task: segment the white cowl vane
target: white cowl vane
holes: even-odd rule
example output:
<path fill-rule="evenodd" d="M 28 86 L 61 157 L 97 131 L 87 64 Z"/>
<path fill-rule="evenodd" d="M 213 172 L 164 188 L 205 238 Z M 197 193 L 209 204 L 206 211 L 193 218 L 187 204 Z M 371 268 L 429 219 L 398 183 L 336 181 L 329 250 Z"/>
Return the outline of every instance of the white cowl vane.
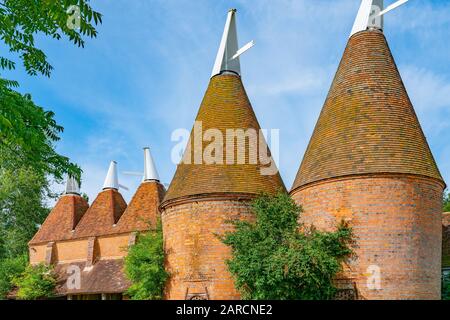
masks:
<path fill-rule="evenodd" d="M 159 181 L 160 179 L 152 156 L 150 150 L 150 148 L 144 148 L 144 181 Z"/>
<path fill-rule="evenodd" d="M 389 12 L 406 3 L 409 0 L 400 0 L 384 8 L 384 0 L 362 0 L 357 16 L 352 29 L 351 36 L 356 33 L 362 31 L 369 29 L 376 29 L 383 30 L 384 26 L 384 15 Z"/>
<path fill-rule="evenodd" d="M 103 190 L 110 189 L 120 190 L 119 189 L 118 175 L 117 168 L 117 162 L 113 161 L 110 164 L 108 172 L 103 186 Z"/>
<path fill-rule="evenodd" d="M 74 178 L 70 176 L 67 179 L 65 189 L 65 194 L 67 195 L 72 194 L 76 195 L 80 195 L 80 187 L 78 181 Z"/>
<path fill-rule="evenodd" d="M 240 49 L 239 49 L 238 45 L 238 41 L 236 23 L 236 9 L 231 9 L 228 13 L 227 19 L 224 31 L 217 56 L 215 62 L 211 77 L 213 77 L 224 72 L 231 72 L 240 75 L 241 73 L 239 56 L 255 45 L 254 44 L 254 40 L 250 42 Z"/>

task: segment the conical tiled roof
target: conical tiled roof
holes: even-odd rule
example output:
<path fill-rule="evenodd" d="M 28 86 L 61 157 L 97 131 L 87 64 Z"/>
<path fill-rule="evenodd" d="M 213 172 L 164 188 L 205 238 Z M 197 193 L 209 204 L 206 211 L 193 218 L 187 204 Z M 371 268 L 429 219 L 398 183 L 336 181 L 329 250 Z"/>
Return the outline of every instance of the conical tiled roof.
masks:
<path fill-rule="evenodd" d="M 367 30 L 355 34 L 350 38 L 302 163 L 293 186 L 293 190 L 307 184 L 330 178 L 362 174 L 395 173 L 420 175 L 443 181 L 429 147 L 403 83 L 384 35 L 379 30 Z"/>
<path fill-rule="evenodd" d="M 157 181 L 146 181 L 141 184 L 136 192 L 127 208 L 120 219 L 115 230 L 120 233 L 125 232 L 143 231 L 147 230 L 151 227 L 155 227 L 156 225 L 159 214 L 159 206 L 165 194 L 165 188 Z"/>
<path fill-rule="evenodd" d="M 115 189 L 106 189 L 99 194 L 81 220 L 75 230 L 73 237 L 75 238 L 79 238 L 95 236 L 107 235 L 116 233 L 114 226 L 118 221 L 127 207 L 127 205 L 121 194 Z"/>
<path fill-rule="evenodd" d="M 79 195 L 73 194 L 66 194 L 61 197 L 29 244 L 34 244 L 65 240 L 72 238 L 72 232 L 89 207 L 89 206 L 85 199 Z"/>
<path fill-rule="evenodd" d="M 230 193 L 255 194 L 262 192 L 274 193 L 280 189 L 285 189 L 279 173 L 272 175 L 262 175 L 260 168 L 266 167 L 259 162 L 255 164 L 249 164 L 247 151 L 245 164 L 226 164 L 226 152 L 223 153 L 223 164 L 194 164 L 194 152 L 196 148 L 192 146 L 191 150 L 187 149 L 184 158 L 191 155 L 192 164 L 182 163 L 178 165 L 175 175 L 165 197 L 164 202 L 184 197 L 201 195 Z M 223 73 L 212 78 L 210 82 L 199 111 L 196 120 L 202 122 L 203 133 L 209 129 L 217 129 L 222 133 L 225 142 L 226 129 L 254 129 L 258 131 L 260 127 L 246 93 L 240 77 L 235 74 Z M 204 142 L 200 152 L 205 152 L 208 143 Z M 191 141 L 193 141 L 194 129 L 191 134 Z"/>

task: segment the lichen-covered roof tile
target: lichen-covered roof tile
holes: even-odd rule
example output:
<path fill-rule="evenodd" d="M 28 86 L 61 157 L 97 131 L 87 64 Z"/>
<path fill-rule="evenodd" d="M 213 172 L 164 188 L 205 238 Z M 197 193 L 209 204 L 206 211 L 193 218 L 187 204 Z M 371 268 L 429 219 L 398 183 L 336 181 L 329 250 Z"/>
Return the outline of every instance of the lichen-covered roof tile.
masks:
<path fill-rule="evenodd" d="M 419 175 L 443 181 L 407 93 L 383 32 L 375 30 L 358 32 L 350 38 L 299 170 L 293 186 L 293 190 L 311 183 L 331 178 L 353 175 L 381 173 L 399 173 Z"/>
<path fill-rule="evenodd" d="M 227 193 L 256 194 L 263 192 L 274 193 L 281 189 L 286 190 L 279 173 L 272 175 L 262 175 L 260 169 L 266 166 L 259 161 L 255 164 L 249 164 L 248 152 L 249 148 L 247 143 L 245 164 L 226 164 L 226 151 L 224 147 L 223 164 L 191 164 L 179 163 L 175 175 L 167 192 L 164 202 L 190 196 Z M 239 75 L 227 74 L 222 74 L 212 78 L 200 107 L 196 120 L 202 122 L 203 133 L 209 129 L 218 129 L 222 134 L 225 140 L 227 129 L 254 129 L 258 132 L 260 127 Z M 209 143 L 204 141 L 202 149 L 197 151 L 203 153 Z M 189 150 L 193 163 L 195 147 L 193 147 Z M 191 143 L 193 138 L 193 130 L 191 136 Z M 185 158 L 189 155 L 185 154 Z"/>

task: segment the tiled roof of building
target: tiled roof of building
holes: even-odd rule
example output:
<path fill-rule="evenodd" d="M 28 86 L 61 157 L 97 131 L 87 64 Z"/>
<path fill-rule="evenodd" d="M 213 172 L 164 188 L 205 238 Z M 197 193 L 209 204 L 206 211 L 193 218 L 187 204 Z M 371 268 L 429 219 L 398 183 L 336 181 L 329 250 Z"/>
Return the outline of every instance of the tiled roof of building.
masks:
<path fill-rule="evenodd" d="M 191 196 L 222 193 L 256 194 L 262 192 L 272 193 L 285 188 L 279 173 L 272 175 L 262 175 L 260 169 L 264 166 L 258 160 L 258 164 L 249 164 L 248 152 L 246 152 L 246 164 L 226 164 L 226 151 L 223 152 L 223 164 L 194 164 L 194 147 L 190 149 L 191 164 L 179 163 L 175 175 L 167 192 L 164 202 L 184 197 Z M 202 122 L 203 133 L 209 129 L 219 129 L 225 140 L 227 129 L 245 129 L 252 128 L 258 131 L 260 127 L 245 90 L 240 77 L 233 74 L 222 74 L 211 78 L 210 82 L 199 111 L 196 120 Z M 201 152 L 203 153 L 208 143 L 204 142 Z M 185 160 L 189 155 L 188 150 L 184 156 Z M 191 134 L 191 141 L 193 140 L 194 129 Z"/>
<path fill-rule="evenodd" d="M 141 184 L 132 199 L 130 203 L 117 224 L 115 230 L 119 233 L 126 232 L 143 231 L 148 230 L 152 225 L 152 227 L 156 226 L 158 215 L 159 217 L 159 206 L 165 194 L 165 189 L 158 181 L 148 181 Z"/>
<path fill-rule="evenodd" d="M 81 238 L 95 236 L 107 235 L 117 233 L 114 226 L 118 221 L 127 207 L 127 205 L 121 194 L 116 189 L 106 189 L 99 194 L 81 220 L 75 230 L 73 238 Z"/>
<path fill-rule="evenodd" d="M 356 33 L 350 38 L 305 155 L 293 186 L 293 190 L 302 186 L 325 179 L 352 175 L 382 173 L 399 173 L 419 175 L 429 177 L 443 181 L 407 93 L 385 37 L 381 31 L 369 30 Z"/>
<path fill-rule="evenodd" d="M 442 251 L 443 249 L 442 256 L 442 266 L 445 268 L 450 268 L 450 212 L 443 214 L 443 240 Z"/>
<path fill-rule="evenodd" d="M 56 294 L 61 296 L 64 295 L 91 294 L 101 294 L 122 293 L 126 291 L 131 284 L 124 274 L 124 263 L 123 259 L 117 259 L 115 260 L 100 260 L 91 267 L 86 269 L 86 262 L 79 262 L 67 264 L 57 264 L 55 267 L 55 271 L 58 276 L 56 290 Z M 69 289 L 67 286 L 68 277 L 74 273 L 74 266 L 78 267 L 81 272 L 80 283 L 80 287 L 75 289 Z"/>
<path fill-rule="evenodd" d="M 73 194 L 68 194 L 62 196 L 58 201 L 38 231 L 30 242 L 30 244 L 46 243 L 46 242 L 66 240 L 72 238 L 72 231 L 88 209 L 89 205 L 83 197 Z"/>

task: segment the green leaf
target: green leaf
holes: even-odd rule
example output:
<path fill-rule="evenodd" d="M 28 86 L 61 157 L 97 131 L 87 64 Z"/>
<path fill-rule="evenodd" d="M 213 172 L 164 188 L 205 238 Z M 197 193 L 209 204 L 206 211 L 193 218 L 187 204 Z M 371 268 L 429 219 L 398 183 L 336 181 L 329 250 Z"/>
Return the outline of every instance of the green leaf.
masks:
<path fill-rule="evenodd" d="M 155 229 L 139 235 L 137 243 L 131 247 L 125 260 L 125 273 L 132 283 L 127 293 L 134 300 L 159 300 L 163 299 L 163 292 L 165 284 L 169 276 L 164 267 L 164 254 L 162 228 L 160 221 Z"/>
<path fill-rule="evenodd" d="M 342 270 L 342 262 L 351 254 L 352 236 L 351 229 L 344 224 L 338 225 L 336 232 L 320 232 L 312 228 L 306 228 L 298 223 L 302 209 L 283 191 L 274 196 L 262 195 L 253 201 L 252 208 L 255 215 L 255 222 L 231 222 L 234 226 L 234 231 L 226 233 L 220 237 L 224 244 L 230 246 L 233 255 L 227 262 L 228 267 L 235 280 L 235 284 L 244 299 L 283 300 L 294 300 L 331 299 L 335 297 L 336 289 L 333 281 L 336 274 Z"/>

